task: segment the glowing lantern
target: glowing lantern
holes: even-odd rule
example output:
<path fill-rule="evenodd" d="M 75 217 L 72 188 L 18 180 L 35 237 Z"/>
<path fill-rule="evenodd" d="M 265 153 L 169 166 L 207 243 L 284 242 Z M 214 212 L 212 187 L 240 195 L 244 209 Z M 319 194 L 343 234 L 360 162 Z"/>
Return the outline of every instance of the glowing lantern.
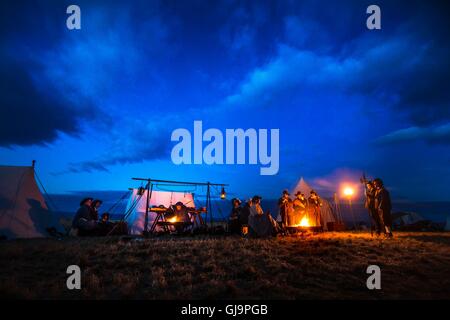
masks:
<path fill-rule="evenodd" d="M 175 216 L 173 217 L 168 219 L 167 221 L 171 223 L 173 223 L 177 222 L 177 217 Z"/>
<path fill-rule="evenodd" d="M 226 193 L 224 188 L 223 186 L 221 192 L 220 197 L 222 200 L 226 198 Z"/>
<path fill-rule="evenodd" d="M 353 188 L 349 187 L 345 187 L 343 191 L 343 193 L 346 197 L 350 197 L 349 198 L 353 196 L 355 192 Z"/>

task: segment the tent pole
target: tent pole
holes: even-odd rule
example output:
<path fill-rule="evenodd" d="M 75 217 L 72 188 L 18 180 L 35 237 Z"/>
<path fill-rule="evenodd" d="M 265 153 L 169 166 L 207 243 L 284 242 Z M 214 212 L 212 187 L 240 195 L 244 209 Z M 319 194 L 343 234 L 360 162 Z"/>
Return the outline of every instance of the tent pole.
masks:
<path fill-rule="evenodd" d="M 210 182 L 207 182 L 207 210 L 209 211 L 210 217 L 210 221 L 211 229 L 213 226 L 213 218 L 212 211 L 211 198 L 210 189 L 211 185 Z"/>
<path fill-rule="evenodd" d="M 145 214 L 144 231 L 144 232 L 145 237 L 148 233 L 148 213 L 150 197 L 150 189 L 151 181 L 149 178 L 146 189 L 147 193 L 146 206 Z"/>
<path fill-rule="evenodd" d="M 355 217 L 353 210 L 352 202 L 350 198 L 349 201 L 349 206 L 351 215 L 353 220 L 353 224 L 356 232 L 357 228 Z"/>
<path fill-rule="evenodd" d="M 131 205 L 127 212 L 125 212 L 125 215 L 120 219 L 120 223 L 123 223 L 130 215 L 133 211 L 135 207 L 136 207 L 138 203 L 141 199 L 142 196 L 138 196 Z M 111 235 L 112 232 L 116 229 L 119 224 L 118 222 L 108 233 L 107 236 Z M 133 195 L 133 193 L 130 194 Z"/>

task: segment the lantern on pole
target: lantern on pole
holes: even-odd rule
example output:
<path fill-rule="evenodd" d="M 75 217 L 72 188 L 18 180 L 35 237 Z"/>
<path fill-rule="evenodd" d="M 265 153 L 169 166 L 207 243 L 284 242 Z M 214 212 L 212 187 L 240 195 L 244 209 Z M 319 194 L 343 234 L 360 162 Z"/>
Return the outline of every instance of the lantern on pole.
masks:
<path fill-rule="evenodd" d="M 347 186 L 343 188 L 343 195 L 347 198 L 351 215 L 352 217 L 354 227 L 355 231 L 357 228 L 354 214 L 353 210 L 352 201 L 352 197 L 353 197 L 355 193 L 355 189 L 353 187 Z"/>
<path fill-rule="evenodd" d="M 224 187 L 222 187 L 220 197 L 223 201 L 226 197 L 226 193 Z"/>

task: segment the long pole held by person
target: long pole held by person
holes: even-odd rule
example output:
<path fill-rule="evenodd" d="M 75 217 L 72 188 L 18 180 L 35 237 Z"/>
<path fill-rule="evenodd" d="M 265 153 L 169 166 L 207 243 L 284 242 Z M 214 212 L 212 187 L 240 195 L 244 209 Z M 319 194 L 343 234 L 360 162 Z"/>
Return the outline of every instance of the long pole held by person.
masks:
<path fill-rule="evenodd" d="M 353 196 L 355 192 L 353 188 L 351 187 L 345 187 L 343 191 L 344 195 L 347 197 L 350 211 L 352 217 L 353 223 L 355 230 L 357 229 L 355 218 L 353 210 L 352 201 L 352 196 Z"/>
<path fill-rule="evenodd" d="M 364 172 L 361 178 L 360 177 L 360 181 L 364 186 L 365 193 L 365 197 L 366 205 L 368 206 L 368 193 L 369 191 L 367 185 L 368 181 L 365 175 L 365 173 Z M 372 238 L 374 229 L 372 218 L 370 211 L 370 209 L 371 208 L 367 207 L 369 217 L 369 222 L 371 233 Z"/>
<path fill-rule="evenodd" d="M 355 231 L 356 229 L 357 231 L 357 227 L 354 213 L 352 203 L 352 201 L 350 197 L 348 199 L 350 211 L 352 218 Z"/>

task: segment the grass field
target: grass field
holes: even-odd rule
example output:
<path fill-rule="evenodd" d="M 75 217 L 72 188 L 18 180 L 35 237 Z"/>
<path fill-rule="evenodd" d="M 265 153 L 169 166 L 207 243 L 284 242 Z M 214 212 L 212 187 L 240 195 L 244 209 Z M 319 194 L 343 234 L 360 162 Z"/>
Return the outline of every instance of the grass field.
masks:
<path fill-rule="evenodd" d="M 275 238 L 271 239 L 243 239 L 238 237 L 153 239 L 124 241 L 118 238 L 75 239 L 54 240 L 50 239 L 8 241 L 0 242 L 0 296 L 4 298 L 45 299 L 116 299 L 120 298 L 159 299 L 450 299 L 450 233 L 398 233 L 390 240 L 371 238 L 370 234 L 345 232 Z M 82 272 L 82 289 L 69 291 L 66 287 L 66 268 L 73 264 L 80 265 Z M 367 290 L 366 285 L 366 267 L 372 263 L 381 267 L 381 290 Z"/>

